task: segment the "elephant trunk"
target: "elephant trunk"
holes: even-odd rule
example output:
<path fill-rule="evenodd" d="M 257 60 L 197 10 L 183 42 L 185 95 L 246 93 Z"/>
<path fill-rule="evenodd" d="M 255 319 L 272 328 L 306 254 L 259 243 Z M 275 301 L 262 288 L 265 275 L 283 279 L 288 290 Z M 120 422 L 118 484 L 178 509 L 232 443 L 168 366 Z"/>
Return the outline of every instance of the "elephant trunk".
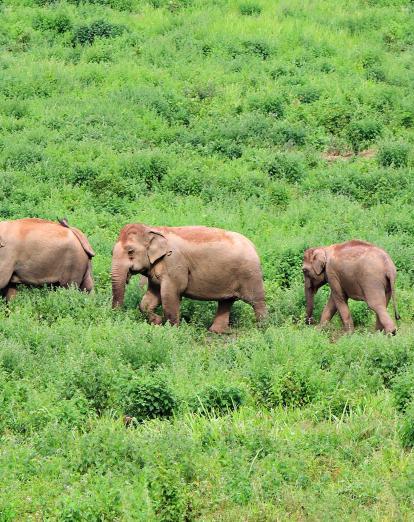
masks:
<path fill-rule="evenodd" d="M 125 288 L 127 281 L 129 271 L 128 267 L 124 267 L 114 264 L 112 268 L 111 279 L 112 277 L 112 297 L 113 295 L 112 304 L 112 308 L 119 307 L 123 305 L 125 292 Z"/>
<path fill-rule="evenodd" d="M 309 283 L 309 285 L 305 284 L 306 306 L 306 322 L 307 324 L 311 324 L 313 323 L 313 319 L 314 299 L 315 291 Z"/>

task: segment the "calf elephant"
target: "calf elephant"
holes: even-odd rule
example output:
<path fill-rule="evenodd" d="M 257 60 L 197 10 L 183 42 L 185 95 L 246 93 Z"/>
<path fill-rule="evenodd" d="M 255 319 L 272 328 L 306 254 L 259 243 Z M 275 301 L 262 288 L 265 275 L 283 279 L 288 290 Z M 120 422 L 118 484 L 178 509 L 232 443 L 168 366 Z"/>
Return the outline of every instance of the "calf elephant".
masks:
<path fill-rule="evenodd" d="M 209 331 L 217 333 L 224 333 L 229 325 L 230 310 L 233 303 L 239 299 L 249 303 L 254 309 L 258 321 L 266 316 L 266 309 L 261 268 L 259 258 L 253 245 L 249 240 L 240 234 L 219 229 L 199 226 L 177 227 L 155 227 L 142 224 L 129 224 L 122 229 L 113 250 L 112 271 L 113 307 L 123 305 L 125 286 L 131 275 L 140 273 L 148 278 L 148 288 L 140 304 L 140 310 L 147 315 L 150 322 L 157 324 L 162 323 L 162 318 L 154 312 L 158 305 L 162 304 L 165 317 L 171 324 L 178 324 L 180 316 L 180 301 L 182 296 L 200 300 L 218 300 L 218 310 Z"/>
<path fill-rule="evenodd" d="M 72 283 L 76 285 L 82 290 L 91 291 L 93 287 L 93 282 L 91 266 L 91 258 L 95 255 L 85 235 L 79 230 L 70 226 L 65 219 L 58 223 L 36 218 L 28 218 L 9 221 L 0 222 L 0 292 L 8 301 L 16 295 L 16 284 L 22 284 L 38 286 L 46 284 L 54 284 L 60 286 L 67 286 Z"/>
<path fill-rule="evenodd" d="M 371 309 L 375 312 L 377 317 L 376 328 L 387 333 L 396 333 L 396 327 L 387 310 L 387 306 L 392 296 L 395 318 L 399 319 L 396 304 L 394 287 L 396 276 L 396 268 L 389 255 L 379 247 L 364 241 L 354 240 L 325 247 L 311 248 L 304 252 L 303 270 L 305 285 L 305 293 L 307 305 L 307 323 L 313 322 L 314 296 L 318 289 L 325 284 L 329 284 L 331 291 L 329 299 L 322 313 L 320 326 L 325 326 L 338 311 L 346 331 L 353 331 L 353 322 L 348 305 L 348 298 L 366 302 Z"/>

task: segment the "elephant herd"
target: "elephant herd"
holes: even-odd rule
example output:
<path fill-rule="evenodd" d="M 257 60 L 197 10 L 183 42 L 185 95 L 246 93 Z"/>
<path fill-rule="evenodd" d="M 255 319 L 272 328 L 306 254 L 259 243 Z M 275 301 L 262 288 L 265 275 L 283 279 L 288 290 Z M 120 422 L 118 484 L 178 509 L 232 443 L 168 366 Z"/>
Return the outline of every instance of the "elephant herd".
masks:
<path fill-rule="evenodd" d="M 257 321 L 265 320 L 267 313 L 260 260 L 252 242 L 239 233 L 201 226 L 171 227 L 155 227 L 142 224 L 129 224 L 122 228 L 112 253 L 112 307 L 120 307 L 123 303 L 126 285 L 132 275 L 140 274 L 146 277 L 147 290 L 138 306 L 152 324 L 160 324 L 165 320 L 176 326 L 180 320 L 180 302 L 182 297 L 218 302 L 216 315 L 209 330 L 215 333 L 223 333 L 228 329 L 231 306 L 238 299 L 252 305 Z M 303 269 L 305 287 L 307 324 L 313 323 L 313 307 L 314 295 L 321 286 L 328 284 L 331 292 L 321 316 L 320 325 L 324 326 L 338 311 L 346 331 L 353 332 L 353 323 L 348 304 L 348 298 L 365 301 L 377 315 L 376 329 L 394 334 L 397 327 L 387 311 L 388 302 L 392 297 L 395 316 L 399 320 L 395 298 L 396 269 L 389 255 L 379 247 L 363 241 L 353 240 L 345 243 L 309 249 L 304 252 Z M 86 236 L 78 229 L 69 225 L 66 219 L 55 222 L 34 218 L 0 222 L 0 292 L 7 301 L 15 296 L 18 284 L 37 286 L 44 285 L 68 286 L 73 285 L 88 292 L 93 289 L 92 258 L 95 254 Z M 155 310 L 162 304 L 164 319 Z"/>

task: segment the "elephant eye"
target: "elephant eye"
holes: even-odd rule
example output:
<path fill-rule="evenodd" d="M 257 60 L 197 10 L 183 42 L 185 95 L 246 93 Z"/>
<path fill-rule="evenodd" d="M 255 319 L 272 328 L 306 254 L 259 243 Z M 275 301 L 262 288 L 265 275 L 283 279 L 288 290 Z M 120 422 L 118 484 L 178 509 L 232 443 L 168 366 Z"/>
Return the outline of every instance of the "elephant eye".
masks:
<path fill-rule="evenodd" d="M 134 249 L 130 247 L 129 249 L 128 247 L 127 253 L 128 251 L 128 255 L 133 255 L 135 251 L 134 250 Z"/>

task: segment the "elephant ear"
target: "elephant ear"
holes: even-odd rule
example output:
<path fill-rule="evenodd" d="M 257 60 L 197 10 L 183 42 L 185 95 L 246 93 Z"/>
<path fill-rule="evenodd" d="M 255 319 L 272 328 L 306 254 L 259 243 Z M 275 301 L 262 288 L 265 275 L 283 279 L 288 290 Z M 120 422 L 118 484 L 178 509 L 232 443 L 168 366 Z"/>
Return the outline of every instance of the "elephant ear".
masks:
<path fill-rule="evenodd" d="M 314 253 L 312 260 L 312 267 L 317 275 L 320 275 L 325 268 L 326 264 L 326 255 L 324 250 L 322 249 L 316 249 Z"/>
<path fill-rule="evenodd" d="M 160 232 L 150 231 L 150 240 L 147 252 L 148 252 L 148 257 L 151 264 L 153 264 L 159 259 L 167 254 L 171 252 L 168 247 L 168 242 L 166 238 Z"/>

